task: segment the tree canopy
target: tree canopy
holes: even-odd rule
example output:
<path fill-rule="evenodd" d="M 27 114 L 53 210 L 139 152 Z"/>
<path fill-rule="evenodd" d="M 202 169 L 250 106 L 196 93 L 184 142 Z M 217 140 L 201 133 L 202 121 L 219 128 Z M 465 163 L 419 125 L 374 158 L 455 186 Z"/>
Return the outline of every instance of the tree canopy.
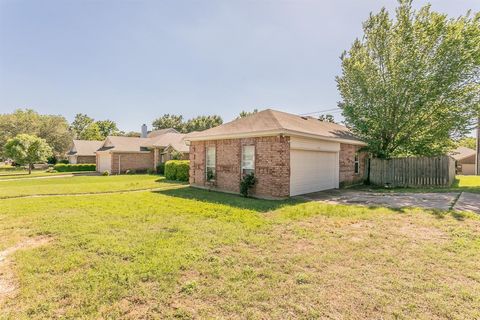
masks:
<path fill-rule="evenodd" d="M 456 142 L 456 146 L 459 147 L 461 146 L 466 147 L 471 149 L 476 150 L 476 138 L 472 137 L 465 137 Z"/>
<path fill-rule="evenodd" d="M 355 41 L 349 51 L 341 54 L 342 75 L 336 78 L 342 101 L 338 105 L 342 108 L 346 124 L 369 144 L 368 148 L 374 156 L 385 158 L 403 155 L 433 155 L 445 153 L 451 146 L 451 138 L 464 136 L 471 128 L 480 110 L 480 14 L 469 14 L 452 20 L 443 14 L 432 12 L 428 4 L 417 11 L 412 9 L 411 0 L 401 0 L 396 11 L 396 18 L 392 19 L 386 9 L 371 15 L 363 25 L 364 37 Z"/>
<path fill-rule="evenodd" d="M 253 109 L 253 111 L 246 111 L 242 110 L 239 114 L 239 117 L 238 115 L 237 119 L 239 118 L 243 118 L 252 114 L 258 113 L 258 109 Z"/>
<path fill-rule="evenodd" d="M 34 163 L 42 162 L 46 162 L 48 157 L 52 156 L 52 148 L 47 144 L 46 140 L 33 135 L 24 134 L 20 134 L 15 137 L 8 140 L 4 147 L 4 151 L 6 156 L 12 159 L 17 163 L 21 165 L 28 165 L 29 173 L 31 173 L 31 170 Z"/>
<path fill-rule="evenodd" d="M 121 135 L 121 133 L 117 126 L 115 122 L 111 120 L 102 120 L 96 121 L 92 118 L 85 114 L 78 113 L 75 117 L 70 127 L 73 134 L 76 139 L 85 140 L 104 140 L 107 136 L 116 135 Z"/>
<path fill-rule="evenodd" d="M 9 139 L 13 138 L 19 134 L 26 134 L 35 135 L 46 140 L 47 144 L 52 147 L 54 154 L 59 155 L 65 153 L 68 149 L 72 140 L 72 135 L 70 131 L 68 122 L 63 116 L 57 115 L 42 115 L 30 109 L 19 109 L 10 114 L 0 114 L 0 157 L 4 157 L 4 146 Z"/>
<path fill-rule="evenodd" d="M 178 115 L 164 114 L 163 116 L 154 120 L 152 124 L 154 129 L 158 130 L 162 129 L 173 128 L 178 131 L 183 133 L 187 133 L 195 131 L 202 131 L 219 125 L 223 123 L 223 121 L 221 117 L 217 115 L 200 116 L 184 121 L 182 115 Z"/>

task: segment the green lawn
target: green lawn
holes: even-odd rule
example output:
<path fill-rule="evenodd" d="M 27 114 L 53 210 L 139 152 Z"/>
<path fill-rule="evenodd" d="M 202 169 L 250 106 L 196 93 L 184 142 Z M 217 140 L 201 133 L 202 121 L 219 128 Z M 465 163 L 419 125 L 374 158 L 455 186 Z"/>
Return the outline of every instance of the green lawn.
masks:
<path fill-rule="evenodd" d="M 98 195 L 56 196 L 0 200 L 0 252 L 29 237 L 49 237 L 51 242 L 40 247 L 17 251 L 12 257 L 18 291 L 0 301 L 0 318 L 15 319 L 76 318 L 129 319 L 249 318 L 254 319 L 284 318 L 389 319 L 474 319 L 480 317 L 480 218 L 476 215 L 413 209 L 399 210 L 281 201 L 258 200 L 194 189 L 184 185 L 165 182 L 154 175 L 110 177 L 80 177 L 6 182 L 16 191 L 9 193 L 1 186 L 1 196 L 36 194 L 44 191 L 56 193 L 134 189 L 141 187 L 155 187 L 161 190 Z"/>
<path fill-rule="evenodd" d="M 128 176 L 123 175 L 119 176 L 79 176 L 58 178 L 46 179 L 35 179 L 29 180 L 25 179 L 13 181 L 0 181 L 0 199 L 4 198 L 33 195 L 77 194 L 88 193 L 96 193 L 114 191 L 123 191 L 165 187 L 171 186 L 163 182 L 164 178 L 157 175 L 136 175 Z"/>
<path fill-rule="evenodd" d="M 66 175 L 76 174 L 81 173 L 81 174 L 90 173 L 88 172 L 47 172 L 44 170 L 35 170 L 30 174 L 28 174 L 28 171 L 20 170 L 19 171 L 9 172 L 4 172 L 0 171 L 0 181 L 2 180 L 19 179 L 24 179 L 42 177 L 48 177 Z"/>

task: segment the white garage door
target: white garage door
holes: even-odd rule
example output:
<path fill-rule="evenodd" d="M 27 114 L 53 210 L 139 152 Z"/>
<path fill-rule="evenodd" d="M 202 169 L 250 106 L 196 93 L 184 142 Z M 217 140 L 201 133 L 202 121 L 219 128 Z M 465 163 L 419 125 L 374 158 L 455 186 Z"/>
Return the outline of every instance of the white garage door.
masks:
<path fill-rule="evenodd" d="M 326 152 L 299 150 L 291 150 L 290 159 L 291 166 L 290 187 L 290 194 L 291 196 L 314 192 L 331 189 L 338 188 L 338 178 L 339 174 L 338 163 L 338 153 L 332 152 Z"/>
<path fill-rule="evenodd" d="M 99 154 L 98 157 L 98 166 L 97 171 L 102 173 L 106 171 L 109 171 L 107 172 L 111 173 L 111 154 Z"/>

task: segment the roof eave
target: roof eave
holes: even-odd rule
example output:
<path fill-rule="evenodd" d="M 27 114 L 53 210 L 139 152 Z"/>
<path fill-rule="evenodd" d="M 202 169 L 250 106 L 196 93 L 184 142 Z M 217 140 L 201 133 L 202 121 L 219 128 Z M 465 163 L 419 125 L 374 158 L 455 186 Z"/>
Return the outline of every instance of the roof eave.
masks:
<path fill-rule="evenodd" d="M 368 144 L 359 140 L 355 140 L 339 138 L 329 137 L 318 135 L 305 133 L 292 130 L 268 130 L 270 131 L 265 131 L 242 133 L 237 134 L 221 135 L 202 136 L 188 137 L 184 140 L 188 142 L 195 141 L 209 141 L 213 140 L 234 139 L 245 138 L 270 136 L 283 135 L 301 137 L 314 139 L 319 140 L 329 141 L 342 143 L 356 145 L 365 146 Z"/>

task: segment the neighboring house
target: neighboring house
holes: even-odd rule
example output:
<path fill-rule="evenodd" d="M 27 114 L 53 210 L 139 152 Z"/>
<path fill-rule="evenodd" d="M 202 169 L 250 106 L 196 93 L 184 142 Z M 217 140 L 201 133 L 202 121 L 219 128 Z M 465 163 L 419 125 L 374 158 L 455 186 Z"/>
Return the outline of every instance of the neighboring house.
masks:
<path fill-rule="evenodd" d="M 96 153 L 96 157 L 97 171 L 102 173 L 106 171 L 113 174 L 119 174 L 124 173 L 128 170 L 143 171 L 152 170 L 156 170 L 157 165 L 171 159 L 173 153 L 180 153 L 180 158 L 188 158 L 189 149 L 183 140 L 185 135 L 179 133 L 173 129 L 166 129 L 154 131 L 147 134 L 145 124 L 142 128 L 142 137 L 132 137 L 108 136 Z"/>
<path fill-rule="evenodd" d="M 366 154 L 359 151 L 366 144 L 358 139 L 345 127 L 339 124 L 324 122 L 312 117 L 304 117 L 268 109 L 201 132 L 187 135 L 185 139 L 190 146 L 190 182 L 192 186 L 213 188 L 223 191 L 238 193 L 241 179 L 244 174 L 254 172 L 258 182 L 252 191 L 255 196 L 267 198 L 281 198 L 330 189 L 339 188 L 340 184 L 349 184 L 360 182 L 364 176 Z"/>
<path fill-rule="evenodd" d="M 84 164 L 86 163 L 91 164 L 96 163 L 96 156 L 95 152 L 103 145 L 103 141 L 76 140 L 73 140 L 72 146 L 70 150 L 67 154 L 68 160 L 70 164 Z"/>
<path fill-rule="evenodd" d="M 456 168 L 457 174 L 462 175 L 475 175 L 476 154 L 475 150 L 465 147 L 459 147 L 449 154 L 456 160 Z"/>

